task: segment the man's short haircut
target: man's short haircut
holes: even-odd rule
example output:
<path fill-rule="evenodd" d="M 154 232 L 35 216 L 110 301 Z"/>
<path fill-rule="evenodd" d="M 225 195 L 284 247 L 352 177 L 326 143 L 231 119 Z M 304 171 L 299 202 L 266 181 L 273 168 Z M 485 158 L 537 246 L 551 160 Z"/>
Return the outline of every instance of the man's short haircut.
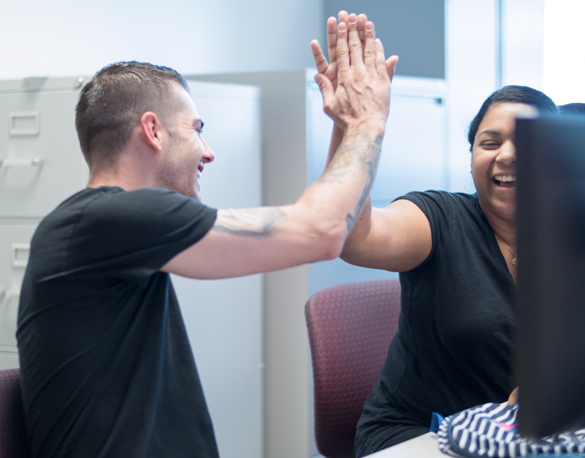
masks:
<path fill-rule="evenodd" d="M 92 154 L 99 151 L 100 159 L 113 164 L 117 154 L 125 147 L 130 138 L 132 132 L 145 112 L 151 111 L 164 118 L 169 106 L 170 95 L 174 84 L 180 84 L 185 90 L 189 91 L 188 85 L 181 75 L 171 68 L 138 62 L 118 62 L 107 66 L 100 70 L 82 90 L 76 109 L 76 127 L 82 151 L 89 165 L 92 165 Z"/>

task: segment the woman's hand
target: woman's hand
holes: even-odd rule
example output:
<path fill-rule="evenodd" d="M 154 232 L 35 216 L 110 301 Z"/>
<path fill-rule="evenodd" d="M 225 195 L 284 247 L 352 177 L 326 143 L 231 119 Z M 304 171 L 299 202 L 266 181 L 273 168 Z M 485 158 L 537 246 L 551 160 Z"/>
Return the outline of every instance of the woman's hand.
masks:
<path fill-rule="evenodd" d="M 509 406 L 510 405 L 516 404 L 518 403 L 518 399 L 519 389 L 517 386 L 512 392 L 509 397 L 507 402 Z"/>

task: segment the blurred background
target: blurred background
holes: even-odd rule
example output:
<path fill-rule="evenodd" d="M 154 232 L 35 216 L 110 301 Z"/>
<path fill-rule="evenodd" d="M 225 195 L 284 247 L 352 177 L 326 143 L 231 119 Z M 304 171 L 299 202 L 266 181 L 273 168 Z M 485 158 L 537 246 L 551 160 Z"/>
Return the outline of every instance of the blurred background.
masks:
<path fill-rule="evenodd" d="M 373 192 L 374 202 L 381 206 L 407 190 L 438 188 L 472 193 L 466 128 L 483 101 L 493 91 L 506 84 L 524 84 L 542 90 L 558 104 L 585 102 L 585 61 L 583 57 L 585 0 L 291 0 L 284 2 L 269 0 L 104 0 L 97 2 L 62 0 L 4 1 L 0 21 L 0 96 L 0 116 L 21 122 L 12 112 L 36 110 L 30 96 L 23 99 L 27 110 L 9 107 L 21 86 L 45 84 L 44 77 L 88 77 L 108 63 L 134 59 L 172 67 L 190 77 L 191 93 L 206 124 L 206 139 L 216 153 L 216 163 L 206 169 L 202 182 L 203 202 L 218 207 L 289 203 L 322 171 L 331 124 L 321 111 L 320 93 L 312 81 L 314 63 L 308 43 L 316 37 L 325 48 L 325 20 L 342 9 L 369 15 L 388 55 L 399 54 L 391 113 L 380 168 Z M 325 286 L 347 281 L 388 277 L 395 274 L 350 267 L 339 260 L 284 272 L 222 282 L 175 281 L 223 457 L 305 458 L 319 455 L 313 441 L 311 368 L 302 308 L 309 294 Z M 52 97 L 67 93 L 57 104 L 63 115 L 41 117 L 44 131 L 54 130 L 48 145 L 70 151 L 76 159 L 74 189 L 87 177 L 76 145 L 72 114 L 77 92 L 61 90 L 62 80 L 51 79 Z M 13 340 L 13 325 L 2 325 L 15 317 L 17 287 L 2 285 L 4 250 L 0 254 L 0 312 L 0 361 L 17 361 Z M 0 168 L 0 224 L 28 239 L 42 214 L 17 215 L 19 210 L 4 210 L 5 188 L 9 174 L 27 174 L 27 170 L 9 170 Z M 12 136 L 0 134 L 0 158 L 19 158 Z M 0 243 L 6 242 L 6 260 L 16 244 L 0 233 Z M 23 273 L 18 265 L 12 281 L 17 285 Z M 50 172 L 51 161 L 46 158 L 43 173 Z M 241 89 L 232 83 L 254 86 Z"/>
<path fill-rule="evenodd" d="M 104 0 L 100 3 L 66 0 L 47 2 L 41 0 L 15 1 L 5 0 L 0 18 L 0 78 L 91 74 L 108 63 L 123 60 L 140 60 L 170 66 L 183 73 L 241 72 L 297 69 L 313 65 L 308 44 L 314 37 L 325 43 L 325 19 L 341 9 L 365 13 L 376 23 L 378 36 L 382 39 L 388 53 L 397 53 L 401 58 L 397 74 L 414 76 L 441 77 L 446 75 L 445 58 L 446 5 L 458 0 L 292 0 L 284 2 L 265 0 L 238 1 L 234 0 L 168 0 L 164 3 L 151 0 Z M 477 0 L 467 6 L 467 23 L 480 27 L 488 23 L 496 31 L 495 14 L 500 22 L 500 33 L 496 36 L 484 36 L 487 41 L 497 40 L 502 53 L 510 52 L 507 43 L 517 47 L 523 40 L 524 52 L 539 54 L 543 62 L 541 71 L 533 77 L 541 80 L 541 86 L 558 104 L 585 100 L 585 90 L 576 78 L 585 71 L 585 61 L 582 57 L 584 2 L 579 0 Z M 525 34 L 525 28 L 536 28 L 540 35 L 536 41 L 533 33 Z M 521 61 L 529 57 L 519 53 L 515 58 Z"/>

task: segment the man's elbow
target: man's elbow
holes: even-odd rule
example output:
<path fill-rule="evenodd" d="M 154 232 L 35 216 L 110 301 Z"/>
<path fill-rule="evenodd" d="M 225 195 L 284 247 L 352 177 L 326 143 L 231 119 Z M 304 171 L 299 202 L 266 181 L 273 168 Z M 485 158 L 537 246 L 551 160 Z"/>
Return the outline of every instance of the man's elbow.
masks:
<path fill-rule="evenodd" d="M 347 236 L 347 227 L 343 224 L 328 224 L 324 227 L 317 229 L 318 234 L 316 245 L 319 258 L 318 261 L 325 260 L 332 260 L 340 256 L 343 249 L 344 243 Z"/>

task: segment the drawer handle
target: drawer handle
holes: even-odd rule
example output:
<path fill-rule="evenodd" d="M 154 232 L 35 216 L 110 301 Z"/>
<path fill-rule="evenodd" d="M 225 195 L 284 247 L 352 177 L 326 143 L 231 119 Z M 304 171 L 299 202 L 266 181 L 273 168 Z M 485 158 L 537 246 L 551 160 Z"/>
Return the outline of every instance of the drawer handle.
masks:
<path fill-rule="evenodd" d="M 12 243 L 12 263 L 13 267 L 21 268 L 27 266 L 28 262 L 28 257 L 30 250 L 30 244 L 18 243 Z"/>
<path fill-rule="evenodd" d="M 0 160 L 0 167 L 4 168 L 25 167 L 39 167 L 43 165 L 43 160 L 39 158 L 23 159 L 13 158 L 6 159 Z"/>
<path fill-rule="evenodd" d="M 0 297 L 5 297 L 6 299 L 19 298 L 20 296 L 20 292 L 14 291 L 8 291 L 0 290 Z"/>
<path fill-rule="evenodd" d="M 10 113 L 9 118 L 10 136 L 35 136 L 40 134 L 40 119 L 39 112 L 23 112 L 21 113 Z"/>

